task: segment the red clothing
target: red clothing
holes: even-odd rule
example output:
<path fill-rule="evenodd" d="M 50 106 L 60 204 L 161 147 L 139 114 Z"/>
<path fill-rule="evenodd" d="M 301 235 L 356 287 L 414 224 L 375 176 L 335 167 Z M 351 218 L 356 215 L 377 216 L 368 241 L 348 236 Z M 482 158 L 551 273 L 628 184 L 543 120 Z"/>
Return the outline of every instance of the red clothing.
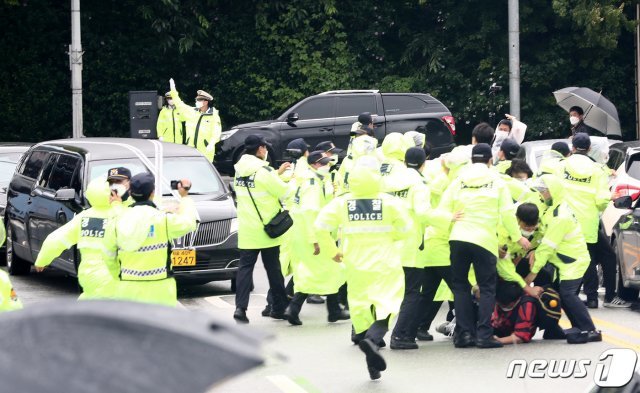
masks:
<path fill-rule="evenodd" d="M 527 296 L 523 296 L 512 310 L 508 311 L 504 311 L 496 304 L 491 322 L 494 329 L 494 334 L 499 337 L 507 337 L 514 334 L 525 343 L 531 341 L 536 332 L 537 328 L 535 321 L 537 313 L 536 300 Z"/>

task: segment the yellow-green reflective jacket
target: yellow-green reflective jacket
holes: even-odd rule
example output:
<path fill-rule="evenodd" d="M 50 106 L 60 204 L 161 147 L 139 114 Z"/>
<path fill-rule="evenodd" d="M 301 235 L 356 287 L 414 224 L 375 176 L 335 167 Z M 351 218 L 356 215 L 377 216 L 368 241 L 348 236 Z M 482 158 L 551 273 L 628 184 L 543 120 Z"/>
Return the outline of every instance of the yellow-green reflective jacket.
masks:
<path fill-rule="evenodd" d="M 171 96 L 182 117 L 182 120 L 186 122 L 186 144 L 197 149 L 212 162 L 215 154 L 215 144 L 220 141 L 221 133 L 221 122 L 218 111 L 214 107 L 210 107 L 205 113 L 200 112 L 199 110 L 184 103 L 180 98 L 177 91 L 171 91 Z"/>
<path fill-rule="evenodd" d="M 153 203 L 149 201 L 136 203 L 129 208 L 117 219 L 116 234 L 118 250 L 118 258 L 120 266 L 120 279 L 124 281 L 152 281 L 163 280 L 171 275 L 170 241 L 195 230 L 197 215 L 193 201 L 190 197 L 180 198 L 180 205 L 177 213 L 168 213 L 158 210 Z"/>

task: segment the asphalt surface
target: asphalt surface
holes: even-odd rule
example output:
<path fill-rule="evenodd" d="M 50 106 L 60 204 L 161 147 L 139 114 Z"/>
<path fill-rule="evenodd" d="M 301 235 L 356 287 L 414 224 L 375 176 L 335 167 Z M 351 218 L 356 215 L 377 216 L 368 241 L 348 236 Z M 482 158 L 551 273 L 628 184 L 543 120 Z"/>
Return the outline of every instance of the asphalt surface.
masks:
<path fill-rule="evenodd" d="M 260 312 L 266 303 L 265 297 L 267 286 L 266 276 L 259 262 L 254 275 L 256 287 L 252 295 L 248 316 L 251 320 L 250 328 L 262 330 L 273 336 L 263 350 L 267 357 L 266 365 L 216 387 L 212 392 L 310 393 L 323 392 L 444 392 L 492 392 L 500 391 L 519 392 L 586 392 L 592 387 L 599 357 L 607 348 L 630 348 L 640 353 L 640 311 L 599 308 L 591 311 L 595 323 L 603 332 L 604 342 L 579 345 L 570 345 L 563 341 L 543 341 L 539 332 L 532 343 L 496 349 L 455 349 L 450 339 L 433 331 L 435 342 L 419 342 L 420 349 L 409 351 L 393 351 L 387 348 L 380 350 L 387 361 L 388 367 L 379 381 L 369 381 L 363 353 L 350 343 L 350 323 L 346 321 L 331 324 L 326 321 L 326 309 L 324 305 L 305 304 L 301 314 L 302 326 L 290 326 L 288 322 L 261 317 Z M 11 278 L 15 288 L 25 306 L 62 298 L 75 298 L 79 295 L 76 280 L 54 270 L 49 270 L 44 273 Z M 179 291 L 180 304 L 190 310 L 213 314 L 231 321 L 234 308 L 234 297 L 228 280 L 197 286 L 182 286 Z M 531 361 L 536 359 L 557 360 L 588 360 L 587 377 L 551 378 L 506 378 L 510 362 L 517 359 Z M 443 308 L 433 324 L 444 321 L 445 313 Z"/>

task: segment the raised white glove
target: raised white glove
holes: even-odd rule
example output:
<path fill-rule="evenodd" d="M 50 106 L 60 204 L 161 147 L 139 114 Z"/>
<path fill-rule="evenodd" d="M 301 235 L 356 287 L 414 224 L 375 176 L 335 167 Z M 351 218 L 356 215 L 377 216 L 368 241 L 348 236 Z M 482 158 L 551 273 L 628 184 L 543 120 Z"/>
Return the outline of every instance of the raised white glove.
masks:
<path fill-rule="evenodd" d="M 175 83 L 172 77 L 169 81 L 170 87 L 170 91 L 174 91 L 176 90 Z"/>

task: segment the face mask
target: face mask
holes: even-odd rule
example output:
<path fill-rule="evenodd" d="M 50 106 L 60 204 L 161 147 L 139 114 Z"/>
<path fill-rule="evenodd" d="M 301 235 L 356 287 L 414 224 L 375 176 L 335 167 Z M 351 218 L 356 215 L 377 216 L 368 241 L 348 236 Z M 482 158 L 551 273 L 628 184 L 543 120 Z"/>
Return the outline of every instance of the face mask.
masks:
<path fill-rule="evenodd" d="M 331 155 L 330 160 L 331 160 L 329 164 L 331 166 L 333 166 L 337 165 L 338 161 L 338 156 L 336 155 L 332 156 Z"/>
<path fill-rule="evenodd" d="M 531 237 L 535 232 L 535 230 L 531 231 L 527 231 L 523 229 L 521 229 L 521 235 L 527 238 Z"/>
<path fill-rule="evenodd" d="M 197 101 L 195 102 L 195 106 L 197 109 L 201 109 L 203 106 L 203 102 L 201 101 Z"/>
<path fill-rule="evenodd" d="M 111 190 L 116 192 L 116 194 L 120 197 L 122 197 L 127 191 L 126 187 L 122 184 L 112 184 L 110 187 Z"/>
<path fill-rule="evenodd" d="M 569 119 L 571 125 L 575 125 L 581 120 L 577 117 L 573 116 L 572 115 Z"/>
<path fill-rule="evenodd" d="M 167 104 L 170 106 L 173 106 L 173 100 L 167 100 Z"/>
<path fill-rule="evenodd" d="M 265 153 L 264 157 L 263 158 L 262 157 L 263 161 L 267 161 L 268 155 L 268 149 Z"/>
<path fill-rule="evenodd" d="M 327 165 L 320 167 L 317 170 L 317 171 L 320 175 L 324 176 L 328 175 L 330 171 L 330 167 Z"/>

